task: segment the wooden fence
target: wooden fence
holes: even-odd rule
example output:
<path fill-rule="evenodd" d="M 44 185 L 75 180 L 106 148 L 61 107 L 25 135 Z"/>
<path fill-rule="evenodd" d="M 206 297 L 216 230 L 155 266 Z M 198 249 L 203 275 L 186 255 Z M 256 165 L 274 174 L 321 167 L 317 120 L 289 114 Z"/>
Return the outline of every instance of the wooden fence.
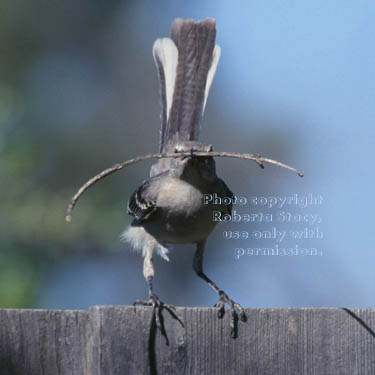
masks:
<path fill-rule="evenodd" d="M 0 309 L 0 375 L 58 375 L 63 374 L 76 375 L 149 374 L 224 374 L 301 375 L 309 374 L 326 375 L 375 375 L 375 309 L 310 308 L 246 309 L 247 323 L 239 322 L 239 334 L 237 339 L 230 338 L 229 319 L 228 313 L 219 321 L 214 308 L 176 308 L 184 327 L 163 309 L 164 322 L 169 344 L 152 323 L 152 309 L 148 307 L 116 306 L 98 306 L 87 310 L 32 310 Z"/>

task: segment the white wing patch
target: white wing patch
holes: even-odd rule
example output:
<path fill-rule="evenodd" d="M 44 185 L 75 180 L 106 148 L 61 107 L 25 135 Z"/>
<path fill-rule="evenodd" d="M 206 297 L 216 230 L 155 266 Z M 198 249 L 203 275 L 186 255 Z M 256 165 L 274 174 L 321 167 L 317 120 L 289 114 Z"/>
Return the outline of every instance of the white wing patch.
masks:
<path fill-rule="evenodd" d="M 213 52 L 211 65 L 210 66 L 207 77 L 205 91 L 202 113 L 202 115 L 203 115 L 205 108 L 210 89 L 216 72 L 217 67 L 221 54 L 221 49 L 219 45 L 215 45 Z"/>
<path fill-rule="evenodd" d="M 166 96 L 166 110 L 167 122 L 172 104 L 176 78 L 176 72 L 178 60 L 178 52 L 177 48 L 172 39 L 168 38 L 159 38 L 154 42 L 153 49 L 153 54 L 155 62 L 157 58 L 161 63 L 163 68 L 164 73 Z"/>

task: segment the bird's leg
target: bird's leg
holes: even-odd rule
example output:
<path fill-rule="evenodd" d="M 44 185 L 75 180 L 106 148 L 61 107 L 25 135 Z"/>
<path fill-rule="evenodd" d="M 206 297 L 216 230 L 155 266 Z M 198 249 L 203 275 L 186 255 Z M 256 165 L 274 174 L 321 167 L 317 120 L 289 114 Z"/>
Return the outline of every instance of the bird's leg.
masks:
<path fill-rule="evenodd" d="M 231 320 L 230 324 L 231 330 L 231 335 L 233 338 L 237 337 L 238 324 L 238 318 L 243 322 L 247 320 L 246 315 L 243 308 L 237 303 L 230 299 L 226 293 L 222 290 L 210 279 L 204 274 L 203 269 L 203 254 L 205 246 L 205 241 L 197 242 L 197 246 L 193 262 L 193 268 L 197 275 L 208 283 L 219 295 L 219 299 L 216 305 L 214 306 L 218 308 L 218 317 L 221 318 L 224 316 L 225 310 L 225 303 L 229 306 L 231 314 Z"/>
<path fill-rule="evenodd" d="M 166 339 L 168 344 L 168 338 L 167 340 L 165 329 L 161 312 L 164 308 L 176 319 L 183 325 L 177 314 L 175 307 L 172 305 L 163 303 L 155 293 L 154 294 L 152 283 L 154 275 L 153 256 L 154 250 L 154 246 L 147 248 L 143 266 L 143 274 L 147 282 L 149 291 L 149 301 L 140 300 L 136 300 L 133 305 L 152 306 L 154 310 L 153 317 L 155 320 L 156 327 L 160 330 L 162 334 Z"/>

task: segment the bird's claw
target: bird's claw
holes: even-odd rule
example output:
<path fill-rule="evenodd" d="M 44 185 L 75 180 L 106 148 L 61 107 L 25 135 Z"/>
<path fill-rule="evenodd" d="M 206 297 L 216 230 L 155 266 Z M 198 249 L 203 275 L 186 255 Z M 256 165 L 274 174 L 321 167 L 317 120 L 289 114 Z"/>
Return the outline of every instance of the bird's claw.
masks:
<path fill-rule="evenodd" d="M 163 332 L 164 328 L 162 323 L 161 322 L 161 313 L 163 309 L 164 308 L 169 311 L 172 315 L 177 315 L 176 308 L 172 305 L 167 304 L 163 303 L 155 293 L 151 293 L 148 301 L 140 300 L 136 300 L 132 305 L 152 306 L 154 310 L 154 315 L 155 321 L 157 328 L 161 330 Z"/>
<path fill-rule="evenodd" d="M 231 338 L 236 338 L 238 329 L 238 318 L 244 323 L 247 319 L 245 312 L 241 305 L 232 300 L 228 296 L 224 291 L 220 290 L 219 293 L 219 298 L 218 302 L 214 305 L 218 310 L 218 318 L 222 318 L 225 313 L 225 305 L 226 303 L 229 307 L 231 315 L 230 323 L 231 333 Z"/>
<path fill-rule="evenodd" d="M 164 324 L 164 320 L 162 316 L 162 309 L 166 309 L 174 319 L 178 320 L 179 323 L 184 327 L 184 326 L 181 320 L 178 316 L 176 309 L 174 305 L 166 304 L 160 300 L 158 296 L 154 293 L 150 293 L 149 299 L 148 301 L 140 300 L 136 300 L 133 304 L 134 306 L 138 305 L 145 306 L 153 306 L 153 317 L 156 327 L 160 330 L 161 334 L 165 337 L 167 346 L 168 344 L 168 339 L 166 333 Z"/>

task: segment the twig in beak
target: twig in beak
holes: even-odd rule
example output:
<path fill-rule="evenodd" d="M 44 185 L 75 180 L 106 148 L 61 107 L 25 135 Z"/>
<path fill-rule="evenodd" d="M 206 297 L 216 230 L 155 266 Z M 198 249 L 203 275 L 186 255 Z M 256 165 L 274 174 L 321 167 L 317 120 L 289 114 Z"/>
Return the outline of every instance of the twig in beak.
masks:
<path fill-rule="evenodd" d="M 272 164 L 289 170 L 297 174 L 298 176 L 303 177 L 302 173 L 292 167 L 272 159 L 261 157 L 260 155 L 250 154 L 244 154 L 228 152 L 199 152 L 192 150 L 190 152 L 166 154 L 149 154 L 131 159 L 121 163 L 118 163 L 111 167 L 101 172 L 86 182 L 77 192 L 73 197 L 68 205 L 65 220 L 69 223 L 72 219 L 72 211 L 78 200 L 85 192 L 89 188 L 97 182 L 107 176 L 125 167 L 147 159 L 154 158 L 160 159 L 161 158 L 178 158 L 191 156 L 193 152 L 196 157 L 202 156 L 203 157 L 225 157 L 252 160 L 256 162 L 264 170 L 264 163 Z"/>

